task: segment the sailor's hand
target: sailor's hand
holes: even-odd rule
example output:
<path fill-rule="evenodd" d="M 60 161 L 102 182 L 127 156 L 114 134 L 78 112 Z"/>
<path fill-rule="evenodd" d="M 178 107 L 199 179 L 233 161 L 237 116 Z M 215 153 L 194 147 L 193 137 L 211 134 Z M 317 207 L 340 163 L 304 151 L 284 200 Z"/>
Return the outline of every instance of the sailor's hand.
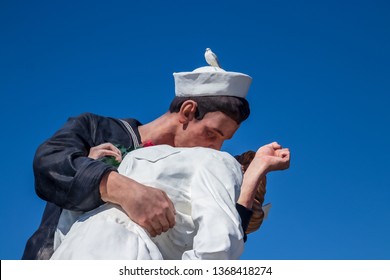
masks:
<path fill-rule="evenodd" d="M 120 205 L 129 217 L 135 222 L 147 230 L 150 234 L 153 237 L 167 231 L 167 230 L 175 225 L 175 210 L 173 204 L 165 192 L 159 189 L 143 185 L 131 179 L 116 172 L 110 172 L 102 181 L 100 188 L 101 196 L 104 201 L 109 201 Z"/>

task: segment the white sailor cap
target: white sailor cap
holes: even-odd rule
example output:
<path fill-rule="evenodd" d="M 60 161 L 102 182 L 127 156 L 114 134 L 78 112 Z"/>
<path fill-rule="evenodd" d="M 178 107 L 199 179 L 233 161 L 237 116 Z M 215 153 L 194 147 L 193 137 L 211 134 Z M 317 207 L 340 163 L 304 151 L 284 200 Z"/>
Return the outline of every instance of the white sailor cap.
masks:
<path fill-rule="evenodd" d="M 208 66 L 198 68 L 191 72 L 183 72 L 173 73 L 175 84 L 175 95 L 179 97 L 211 96 L 233 96 L 245 98 L 248 92 L 252 79 L 251 77 L 245 74 L 237 72 L 228 72 L 219 67 Z"/>

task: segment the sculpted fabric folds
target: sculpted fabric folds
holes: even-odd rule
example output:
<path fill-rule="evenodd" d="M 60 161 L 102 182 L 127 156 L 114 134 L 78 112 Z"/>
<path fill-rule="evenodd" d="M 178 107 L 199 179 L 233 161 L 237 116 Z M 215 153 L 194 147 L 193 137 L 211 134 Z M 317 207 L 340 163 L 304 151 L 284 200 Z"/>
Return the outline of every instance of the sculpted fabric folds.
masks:
<path fill-rule="evenodd" d="M 244 244 L 240 218 L 235 205 L 238 198 L 242 179 L 241 167 L 233 157 L 226 153 L 204 148 L 174 148 L 164 145 L 160 145 L 136 150 L 127 155 L 117 171 L 146 185 L 155 186 L 165 191 L 174 203 L 177 214 L 175 227 L 153 239 L 140 227 L 129 219 L 120 208 L 111 204 L 104 205 L 97 209 L 80 216 L 69 232 L 61 232 L 61 244 L 53 255 L 53 259 L 205 259 L 238 259 L 242 253 Z M 94 250 L 88 250 L 89 245 Z"/>

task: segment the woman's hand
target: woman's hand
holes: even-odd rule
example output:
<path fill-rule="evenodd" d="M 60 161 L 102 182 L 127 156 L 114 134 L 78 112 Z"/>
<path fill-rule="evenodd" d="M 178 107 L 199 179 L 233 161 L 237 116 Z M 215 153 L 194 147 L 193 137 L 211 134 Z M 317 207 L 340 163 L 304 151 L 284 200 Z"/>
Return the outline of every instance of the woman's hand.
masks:
<path fill-rule="evenodd" d="M 282 146 L 276 142 L 274 142 L 269 144 L 265 145 L 258 149 L 255 156 L 254 161 L 259 161 L 264 164 L 267 172 L 279 170 L 284 170 L 289 168 L 290 162 L 290 152 L 288 148 L 282 148 Z"/>
<path fill-rule="evenodd" d="M 103 144 L 93 147 L 90 149 L 88 157 L 94 159 L 98 159 L 107 156 L 112 156 L 119 162 L 121 162 L 122 158 L 121 151 L 111 143 L 103 143 Z"/>
<path fill-rule="evenodd" d="M 289 168 L 290 162 L 290 153 L 289 149 L 283 147 L 276 142 L 275 142 L 265 145 L 258 149 L 252 161 L 245 172 L 241 189 L 241 193 L 239 198 L 238 203 L 249 209 L 252 208 L 255 197 L 257 191 L 261 181 L 263 180 L 264 184 L 264 195 L 265 193 L 265 177 L 267 173 L 271 171 L 282 170 Z"/>

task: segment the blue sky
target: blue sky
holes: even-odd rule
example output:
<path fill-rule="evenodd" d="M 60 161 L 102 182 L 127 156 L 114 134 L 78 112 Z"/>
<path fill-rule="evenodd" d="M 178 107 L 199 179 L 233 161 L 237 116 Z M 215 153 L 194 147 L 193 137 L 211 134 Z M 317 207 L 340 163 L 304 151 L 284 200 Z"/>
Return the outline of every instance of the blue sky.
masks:
<path fill-rule="evenodd" d="M 233 138 L 224 144 L 223 150 L 235 154 L 275 141 L 291 149 L 292 158 L 290 170 L 270 174 L 266 201 L 273 204 L 269 217 L 258 232 L 250 236 L 242 259 L 390 259 L 390 207 L 389 158 L 390 56 L 390 5 L 388 1 L 289 1 L 283 0 L 251 1 L 35 1 L 1 0 L 0 5 L 0 96 L 2 127 L 1 148 L 2 201 L 1 206 L 0 259 L 20 259 L 25 242 L 37 227 L 45 204 L 35 195 L 32 161 L 37 146 L 61 127 L 68 117 L 88 112 L 115 117 L 134 117 L 145 123 L 166 112 L 174 93 L 173 72 L 190 71 L 205 64 L 203 53 L 208 46 L 217 54 L 224 70 L 248 73 L 254 78 L 248 97 L 253 112 Z"/>

